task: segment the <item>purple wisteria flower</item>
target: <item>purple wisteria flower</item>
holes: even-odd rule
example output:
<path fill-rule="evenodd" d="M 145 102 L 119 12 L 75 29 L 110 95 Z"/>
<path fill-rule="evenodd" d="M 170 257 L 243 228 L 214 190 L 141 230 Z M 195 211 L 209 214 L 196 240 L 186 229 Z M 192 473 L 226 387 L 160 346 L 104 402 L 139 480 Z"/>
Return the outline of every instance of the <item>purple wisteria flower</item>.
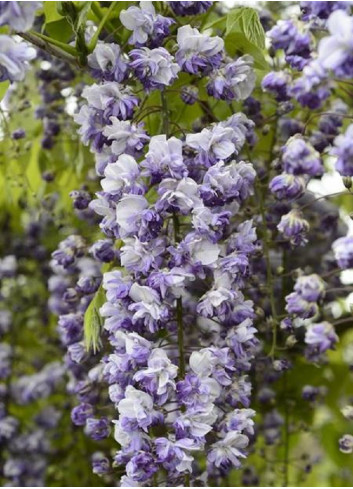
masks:
<path fill-rule="evenodd" d="M 187 16 L 201 14 L 207 11 L 212 5 L 213 1 L 170 1 L 168 3 L 176 15 L 183 16 Z"/>
<path fill-rule="evenodd" d="M 248 121 L 244 115 L 244 119 L 236 117 L 241 114 L 236 114 L 225 121 L 215 125 L 210 128 L 204 128 L 200 133 L 190 134 L 186 134 L 186 145 L 193 149 L 197 155 L 197 162 L 202 165 L 208 167 L 214 164 L 218 161 L 226 160 L 238 154 L 245 142 L 248 130 L 247 123 Z"/>
<path fill-rule="evenodd" d="M 118 157 L 125 153 L 134 156 L 138 156 L 150 138 L 145 132 L 143 123 L 135 124 L 128 121 L 123 121 L 115 117 L 111 117 L 110 120 L 111 124 L 104 127 L 103 134 L 107 139 L 107 140 L 112 142 L 111 147 L 112 154 Z"/>
<path fill-rule="evenodd" d="M 295 291 L 299 294 L 306 300 L 310 302 L 316 302 L 320 300 L 324 297 L 325 291 L 325 283 L 323 279 L 319 275 L 315 274 L 305 275 L 299 277 L 296 281 L 294 288 Z"/>
<path fill-rule="evenodd" d="M 117 251 L 113 247 L 113 241 L 109 239 L 97 240 L 90 248 L 89 251 L 94 258 L 99 261 L 106 263 L 113 262 L 115 257 L 117 257 Z"/>
<path fill-rule="evenodd" d="M 299 294 L 294 292 L 286 296 L 286 311 L 290 314 L 305 319 L 311 318 L 317 315 L 319 309 L 316 303 L 308 301 Z"/>
<path fill-rule="evenodd" d="M 324 38 L 320 41 L 318 49 L 318 61 L 324 69 L 333 71 L 336 76 L 340 78 L 351 78 L 353 75 L 353 43 L 352 39 L 353 27 L 353 19 L 348 13 L 343 10 L 335 10 L 330 16 L 327 22 L 327 26 L 330 33 L 330 36 Z"/>
<path fill-rule="evenodd" d="M 307 242 L 307 234 L 310 228 L 310 226 L 307 220 L 303 218 L 302 213 L 296 209 L 292 209 L 289 213 L 282 216 L 277 228 L 285 239 L 289 241 L 293 246 L 304 246 Z"/>
<path fill-rule="evenodd" d="M 224 41 L 218 36 L 211 37 L 205 34 L 200 33 L 196 28 L 193 28 L 189 25 L 179 27 L 177 37 L 178 50 L 176 54 L 176 60 L 182 70 L 192 74 L 206 74 L 215 69 L 219 68 L 223 57 Z"/>
<path fill-rule="evenodd" d="M 220 467 L 225 469 L 232 467 L 239 468 L 241 464 L 240 459 L 246 457 L 244 449 L 249 445 L 249 438 L 237 431 L 229 431 L 222 440 L 218 441 L 211 446 L 211 450 L 208 454 L 208 462 L 219 468 Z"/>
<path fill-rule="evenodd" d="M 130 51 L 129 55 L 132 60 L 129 65 L 137 78 L 141 81 L 146 90 L 150 90 L 161 89 L 172 84 L 176 79 L 180 68 L 178 64 L 174 62 L 174 58 L 165 48 L 161 47 L 150 49 L 146 47 L 135 49 Z"/>
<path fill-rule="evenodd" d="M 301 1 L 300 6 L 303 13 L 301 18 L 304 20 L 308 20 L 327 19 L 333 11 L 340 9 L 343 10 L 348 10 L 350 6 L 351 2 L 341 1 L 334 1 L 336 2 L 328 1 Z"/>
<path fill-rule="evenodd" d="M 308 358 L 312 358 L 325 352 L 330 349 L 333 349 L 335 345 L 338 341 L 338 337 L 335 332 L 334 328 L 331 323 L 324 321 L 326 322 L 312 324 L 308 326 L 305 336 L 305 342 L 308 346 L 307 351 Z"/>
<path fill-rule="evenodd" d="M 221 205 L 235 200 L 241 202 L 250 196 L 253 191 L 253 185 L 256 174 L 251 164 L 242 161 L 238 162 L 232 162 L 226 166 L 222 161 L 212 166 L 206 173 L 203 180 L 203 184 L 200 189 L 201 196 L 206 205 Z"/>
<path fill-rule="evenodd" d="M 92 456 L 92 469 L 93 473 L 98 475 L 101 476 L 106 474 L 109 473 L 110 469 L 110 462 L 108 458 L 101 452 L 95 452 Z"/>
<path fill-rule="evenodd" d="M 293 200 L 298 198 L 303 194 L 305 190 L 306 184 L 304 177 L 285 173 L 275 176 L 271 181 L 269 185 L 270 192 L 274 194 L 277 199 L 282 200 Z"/>
<path fill-rule="evenodd" d="M 140 174 L 138 166 L 135 159 L 131 156 L 126 154 L 123 154 L 118 157 L 117 161 L 108 165 L 105 169 L 104 173 L 105 177 L 100 181 L 104 192 L 111 195 L 120 194 L 124 192 L 138 193 L 142 193 L 143 189 L 141 185 L 138 185 L 137 180 Z"/>
<path fill-rule="evenodd" d="M 13 29 L 17 31 L 24 32 L 29 30 L 32 26 L 34 21 L 35 15 L 37 10 L 41 9 L 42 5 L 42 2 L 34 1 L 24 2 L 26 1 L 0 1 L 0 26 L 9 25 Z"/>
<path fill-rule="evenodd" d="M 94 84 L 83 89 L 82 95 L 87 101 L 89 107 L 94 108 L 102 123 L 108 124 L 109 118 L 113 116 L 123 120 L 129 119 L 132 117 L 135 107 L 139 104 L 139 99 L 134 95 L 132 93 L 129 88 L 122 86 L 115 82 L 106 82 L 100 85 Z"/>
<path fill-rule="evenodd" d="M 29 68 L 29 61 L 33 60 L 36 56 L 36 50 L 25 42 L 18 42 L 12 37 L 5 35 L 0 35 L 0 82 L 7 80 L 11 82 L 23 80 L 26 72 Z"/>
<path fill-rule="evenodd" d="M 347 454 L 351 454 L 353 451 L 353 435 L 347 434 L 344 435 L 344 436 L 340 438 L 339 443 L 339 448 L 341 452 Z"/>
<path fill-rule="evenodd" d="M 322 106 L 325 101 L 330 95 L 331 92 L 330 87 L 330 83 L 327 74 L 327 70 L 315 59 L 305 66 L 302 73 L 302 76 L 295 80 L 291 87 L 289 87 L 289 94 L 297 100 L 303 106 L 312 109 L 316 109 Z"/>
<path fill-rule="evenodd" d="M 318 176 L 322 175 L 323 171 L 322 161 L 318 152 L 307 142 L 301 136 L 294 136 L 288 140 L 285 146 L 284 145 L 282 156 L 283 168 L 286 173 L 297 175 L 303 175 Z"/>
<path fill-rule="evenodd" d="M 350 124 L 346 130 L 345 134 L 341 134 L 335 138 L 334 143 L 334 147 L 332 150 L 332 154 L 337 157 L 336 165 L 336 169 L 341 175 L 346 176 L 353 176 L 353 150 L 352 146 L 353 128 L 353 124 Z"/>
<path fill-rule="evenodd" d="M 124 56 L 119 45 L 114 43 L 110 43 L 98 42 L 94 50 L 87 58 L 88 64 L 91 69 L 92 76 L 98 79 L 110 81 L 122 82 L 126 77 L 128 73 L 128 61 Z"/>
<path fill-rule="evenodd" d="M 139 3 L 140 7 L 132 6 L 126 10 L 122 10 L 120 14 L 121 23 L 129 30 L 133 31 L 128 43 L 138 46 L 142 46 L 147 44 L 151 47 L 159 47 L 162 43 L 165 37 L 169 36 L 169 28 L 175 21 L 171 18 L 156 14 L 155 9 L 152 2 L 148 1 L 144 1 Z"/>
<path fill-rule="evenodd" d="M 190 85 L 191 86 L 186 86 L 182 87 L 181 93 L 180 96 L 184 103 L 188 105 L 192 105 L 195 104 L 198 99 L 199 93 L 199 91 L 197 87 Z"/>
<path fill-rule="evenodd" d="M 339 267 L 343 269 L 353 268 L 353 236 L 342 237 L 337 239 L 332 245 L 332 249 L 334 253 L 334 255 Z"/>
<path fill-rule="evenodd" d="M 90 417 L 86 420 L 86 424 L 84 429 L 84 433 L 94 440 L 101 440 L 109 436 L 110 432 L 109 420 L 106 418 L 98 418 L 100 419 Z"/>
<path fill-rule="evenodd" d="M 188 174 L 187 166 L 184 162 L 182 152 L 182 141 L 174 137 L 167 139 L 166 135 L 160 135 L 151 137 L 149 144 L 149 148 L 144 161 L 140 164 L 144 170 L 141 175 L 151 177 L 151 183 L 159 183 L 164 178 L 170 177 L 179 179 L 182 178 Z"/>
<path fill-rule="evenodd" d="M 286 309 L 288 313 L 299 317 L 305 319 L 315 316 L 319 312 L 318 304 L 323 298 L 325 294 L 325 283 L 318 274 L 312 274 L 310 275 L 304 275 L 299 277 L 296 281 L 294 288 L 294 292 L 285 297 L 286 303 Z"/>
<path fill-rule="evenodd" d="M 93 407 L 91 404 L 87 403 L 82 403 L 71 410 L 71 419 L 73 423 L 77 426 L 84 426 L 89 417 L 90 418 L 91 418 L 94 412 Z"/>
<path fill-rule="evenodd" d="M 271 40 L 272 45 L 275 50 L 283 49 L 285 53 L 285 60 L 295 69 L 302 70 L 310 58 L 311 52 L 311 34 L 306 32 L 301 32 L 292 20 L 279 20 L 275 26 L 271 30 L 266 33 Z"/>
<path fill-rule="evenodd" d="M 245 55 L 232 62 L 226 64 L 218 70 L 214 71 L 210 74 L 210 80 L 207 86 L 207 90 L 209 94 L 218 99 L 227 100 L 243 100 L 249 97 L 253 90 L 255 85 L 256 78 L 253 66 L 253 59 L 250 55 Z"/>
<path fill-rule="evenodd" d="M 261 86 L 264 91 L 273 94 L 278 101 L 285 101 L 290 98 L 288 92 L 289 85 L 291 81 L 291 77 L 290 74 L 284 71 L 279 71 L 275 72 L 270 72 L 263 77 L 261 84 Z"/>

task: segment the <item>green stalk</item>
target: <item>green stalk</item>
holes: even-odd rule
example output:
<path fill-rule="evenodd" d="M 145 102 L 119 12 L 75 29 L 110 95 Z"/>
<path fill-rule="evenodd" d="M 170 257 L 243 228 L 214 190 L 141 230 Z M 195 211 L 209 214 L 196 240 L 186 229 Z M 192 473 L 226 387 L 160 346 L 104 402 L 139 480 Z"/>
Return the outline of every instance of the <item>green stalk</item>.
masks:
<path fill-rule="evenodd" d="M 108 21 L 109 16 L 113 10 L 116 4 L 116 2 L 112 2 L 109 7 L 105 14 L 101 17 L 100 22 L 95 33 L 90 42 L 88 46 L 88 52 L 92 52 L 96 46 L 97 42 L 98 42 L 99 36 L 105 25 Z M 94 4 L 93 2 L 92 9 L 97 16 L 98 16 L 95 11 L 94 8 Z"/>
<path fill-rule="evenodd" d="M 183 312 L 182 299 L 181 297 L 177 299 L 176 316 L 177 316 L 178 334 L 177 332 L 178 340 L 179 362 L 179 378 L 182 379 L 185 377 L 185 361 L 184 342 L 183 319 Z"/>
<path fill-rule="evenodd" d="M 92 10 L 96 17 L 101 21 L 102 21 L 105 15 L 102 12 L 99 2 L 96 1 L 92 3 Z M 110 31 L 114 31 L 114 26 L 107 20 L 105 23 L 107 27 L 108 27 Z"/>
<path fill-rule="evenodd" d="M 27 41 L 43 50 L 57 58 L 61 59 L 68 63 L 73 64 L 77 69 L 79 66 L 76 57 L 61 49 L 52 44 L 38 36 L 29 32 L 24 33 L 16 33 L 21 37 Z"/>
<path fill-rule="evenodd" d="M 26 34 L 30 34 L 32 36 L 39 38 L 44 41 L 59 48 L 63 51 L 73 56 L 77 56 L 77 52 L 74 47 L 62 42 L 55 39 L 39 33 L 34 31 L 30 31 Z"/>

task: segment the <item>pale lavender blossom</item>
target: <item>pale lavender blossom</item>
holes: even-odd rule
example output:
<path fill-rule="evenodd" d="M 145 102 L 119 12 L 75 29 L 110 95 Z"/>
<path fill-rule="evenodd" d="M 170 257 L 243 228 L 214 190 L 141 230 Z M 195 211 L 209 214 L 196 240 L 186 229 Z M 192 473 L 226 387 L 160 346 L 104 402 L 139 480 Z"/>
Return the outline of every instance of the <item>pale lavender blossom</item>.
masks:
<path fill-rule="evenodd" d="M 179 65 L 174 62 L 174 57 L 163 47 L 152 49 L 145 47 L 130 51 L 129 55 L 131 58 L 130 66 L 136 76 L 144 86 L 146 90 L 150 90 L 161 89 L 172 84 L 175 80 L 180 69 Z"/>
<path fill-rule="evenodd" d="M 151 177 L 151 183 L 155 183 L 160 182 L 162 178 L 168 177 L 177 178 L 181 178 L 187 175 L 187 168 L 183 160 L 182 149 L 182 141 L 174 137 L 167 139 L 167 135 L 158 135 L 152 137 L 149 142 L 148 152 L 146 153 L 145 160 L 140 164 L 144 169 L 141 175 Z"/>
<path fill-rule="evenodd" d="M 122 82 L 126 77 L 128 73 L 128 63 L 124 56 L 120 47 L 118 44 L 112 43 L 98 42 L 94 50 L 87 58 L 89 67 L 91 68 L 92 76 L 96 78 L 108 81 Z"/>
<path fill-rule="evenodd" d="M 325 352 L 329 349 L 333 349 L 335 345 L 338 341 L 338 337 L 335 332 L 334 327 L 329 322 L 325 321 L 321 323 L 317 323 L 309 325 L 305 335 L 305 343 L 309 346 L 310 355 L 316 354 L 320 354 Z"/>
<path fill-rule="evenodd" d="M 137 427 L 139 427 L 145 431 L 147 431 L 149 426 L 152 424 L 154 412 L 153 407 L 153 398 L 148 394 L 131 386 L 126 387 L 125 398 L 120 401 L 118 405 L 118 409 L 121 419 L 125 419 L 131 423 L 135 423 Z M 119 439 L 116 440 L 120 443 Z"/>
<path fill-rule="evenodd" d="M 87 100 L 89 106 L 97 110 L 105 122 L 107 124 L 112 116 L 124 120 L 129 119 L 132 117 L 135 107 L 139 104 L 139 99 L 134 95 L 128 87 L 124 87 L 115 82 L 108 81 L 102 84 L 95 84 L 85 87 L 82 93 L 83 98 Z"/>
<path fill-rule="evenodd" d="M 187 134 L 186 139 L 186 145 L 196 151 L 198 161 L 206 166 L 209 166 L 220 160 L 225 160 L 238 153 L 236 142 L 234 140 L 236 136 L 235 131 L 230 127 L 221 127 L 220 125 L 216 125 L 211 129 L 205 128 L 199 133 L 191 134 Z"/>
<path fill-rule="evenodd" d="M 165 211 L 174 212 L 179 212 L 184 215 L 189 213 L 202 202 L 198 193 L 199 188 L 196 182 L 190 178 L 182 178 L 181 180 L 177 180 L 170 178 L 165 178 L 159 185 L 158 189 L 159 199 L 156 203 L 156 210 L 159 212 Z"/>
<path fill-rule="evenodd" d="M 142 150 L 145 144 L 149 141 L 149 137 L 144 130 L 143 123 L 136 124 L 129 121 L 122 121 L 113 116 L 110 119 L 111 124 L 106 126 L 103 131 L 103 135 L 110 141 L 112 141 L 111 149 L 114 156 L 119 156 L 124 153 L 134 156 L 138 156 Z"/>
<path fill-rule="evenodd" d="M 353 268 L 353 236 L 346 236 L 337 239 L 332 245 L 332 249 L 334 253 L 334 255 L 339 267 L 343 269 Z"/>
<path fill-rule="evenodd" d="M 29 61 L 33 60 L 36 56 L 36 50 L 25 42 L 22 41 L 18 42 L 12 37 L 5 35 L 0 35 L 0 82 L 7 80 L 11 82 L 23 80 L 27 71 L 29 68 Z"/>
<path fill-rule="evenodd" d="M 221 38 L 217 36 L 211 37 L 205 34 L 200 33 L 197 28 L 193 28 L 189 25 L 184 25 L 178 29 L 177 38 L 178 50 L 176 54 L 176 59 L 182 70 L 192 74 L 206 74 L 219 67 L 223 56 L 224 42 Z"/>
<path fill-rule="evenodd" d="M 279 200 L 293 200 L 298 198 L 303 194 L 305 190 L 306 184 L 304 177 L 290 174 L 286 173 L 282 173 L 281 175 L 277 175 L 272 179 L 270 183 L 269 188 L 272 194 Z"/>
<path fill-rule="evenodd" d="M 282 159 L 284 171 L 287 173 L 295 175 L 301 175 L 320 176 L 323 172 L 323 168 L 322 161 L 318 152 L 312 147 L 310 143 L 306 141 L 300 136 L 294 136 L 288 140 L 283 150 Z"/>
<path fill-rule="evenodd" d="M 246 457 L 245 450 L 249 443 L 248 437 L 237 431 L 231 431 L 226 434 L 224 438 L 210 446 L 210 451 L 208 454 L 208 461 L 216 467 L 219 468 L 227 469 L 231 467 L 239 468 L 241 464 L 240 459 Z"/>
<path fill-rule="evenodd" d="M 140 171 L 136 161 L 131 155 L 123 154 L 118 157 L 116 162 L 107 165 L 104 172 L 105 177 L 101 181 L 101 185 L 104 191 L 112 195 L 119 194 L 124 191 L 128 193 L 134 191 L 142 190 L 141 186 L 136 185 L 136 180 L 138 179 Z"/>
<path fill-rule="evenodd" d="M 347 128 L 345 133 L 337 136 L 334 141 L 334 146 L 332 150 L 332 154 L 337 157 L 336 165 L 336 169 L 341 175 L 346 176 L 353 176 L 353 149 L 352 145 L 353 129 L 353 124 L 350 124 Z"/>
<path fill-rule="evenodd" d="M 146 391 L 152 395 L 157 395 L 159 399 L 159 404 L 164 404 L 168 397 L 169 390 L 175 390 L 175 383 L 174 379 L 176 378 L 178 371 L 178 367 L 172 363 L 163 349 L 158 348 L 151 351 L 151 353 L 147 363 L 147 368 L 139 370 L 134 376 L 134 380 L 135 380 L 146 389 Z"/>
<path fill-rule="evenodd" d="M 0 26 L 9 25 L 13 29 L 17 31 L 24 32 L 29 30 L 33 25 L 37 9 L 38 11 L 42 6 L 42 2 L 34 1 L 0 1 Z"/>
<path fill-rule="evenodd" d="M 282 216 L 280 222 L 277 227 L 284 239 L 288 240 L 293 246 L 304 246 L 307 242 L 307 234 L 310 228 L 310 226 L 307 220 L 303 218 L 302 213 L 296 209 L 292 209 L 289 213 Z"/>
<path fill-rule="evenodd" d="M 129 30 L 133 31 L 129 41 L 130 44 L 141 46 L 148 43 L 152 47 L 157 47 L 161 45 L 165 37 L 169 36 L 169 28 L 174 22 L 174 20 L 156 13 L 153 3 L 149 1 L 140 2 L 139 7 L 135 6 L 131 6 L 126 10 L 123 9 L 120 14 L 121 23 Z"/>
<path fill-rule="evenodd" d="M 321 39 L 318 48 L 318 62 L 322 65 L 324 69 L 332 70 L 337 77 L 344 78 L 351 78 L 353 74 L 353 66 L 352 62 L 353 58 L 353 42 L 352 38 L 353 28 L 353 19 L 348 13 L 343 10 L 335 10 L 328 19 L 327 24 L 330 35 Z"/>
<path fill-rule="evenodd" d="M 131 235 L 136 235 L 138 231 L 139 223 L 141 219 L 141 212 L 148 208 L 148 203 L 145 197 L 140 195 L 128 194 L 124 194 L 116 206 L 116 221 L 119 226 L 120 231 L 120 235 L 123 237 Z"/>
<path fill-rule="evenodd" d="M 234 100 L 243 100 L 249 97 L 253 90 L 255 85 L 256 77 L 253 67 L 253 58 L 247 54 L 235 60 L 226 64 L 218 70 L 211 73 L 207 88 L 208 94 L 216 98 L 229 101 Z"/>

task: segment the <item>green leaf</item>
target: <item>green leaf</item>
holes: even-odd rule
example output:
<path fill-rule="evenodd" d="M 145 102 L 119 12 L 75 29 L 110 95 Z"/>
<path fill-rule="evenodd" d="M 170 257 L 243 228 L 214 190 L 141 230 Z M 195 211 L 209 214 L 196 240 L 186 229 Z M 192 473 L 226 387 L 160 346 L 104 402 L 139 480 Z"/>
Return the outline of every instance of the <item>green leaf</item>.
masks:
<path fill-rule="evenodd" d="M 45 20 L 46 24 L 53 22 L 55 22 L 62 19 L 64 17 L 58 12 L 57 7 L 57 2 L 45 1 L 47 2 L 43 2 L 44 4 L 44 8 Z"/>
<path fill-rule="evenodd" d="M 47 33 L 58 41 L 64 42 L 68 42 L 71 38 L 73 34 L 72 28 L 65 18 L 60 18 L 62 19 L 52 22 L 45 24 L 45 29 Z"/>
<path fill-rule="evenodd" d="M 9 87 L 10 86 L 10 82 L 9 81 L 5 81 L 0 83 L 0 102 L 3 99 L 6 94 Z"/>
<path fill-rule="evenodd" d="M 230 56 L 234 56 L 237 54 L 247 54 L 251 55 L 254 59 L 254 67 L 261 70 L 266 70 L 269 68 L 267 62 L 261 49 L 260 49 L 254 44 L 249 41 L 243 33 L 238 32 L 234 32 L 226 36 L 225 41 L 226 50 Z"/>
<path fill-rule="evenodd" d="M 224 27 L 226 25 L 227 19 L 228 16 L 220 16 L 222 17 L 216 16 L 216 18 L 214 18 L 210 19 L 208 23 L 203 27 L 203 30 L 206 30 L 212 28 L 216 28 L 216 27 L 220 29 Z"/>
<path fill-rule="evenodd" d="M 243 33 L 247 40 L 256 46 L 261 49 L 265 49 L 265 33 L 259 18 L 258 13 L 254 8 L 244 7 L 230 11 L 227 17 L 226 28 L 226 35 L 240 32 Z"/>
<path fill-rule="evenodd" d="M 99 350 L 100 346 L 101 318 L 99 314 L 99 310 L 106 300 L 104 290 L 102 286 L 100 286 L 85 313 L 84 320 L 84 340 L 86 349 L 88 350 L 92 349 L 95 354 Z"/>

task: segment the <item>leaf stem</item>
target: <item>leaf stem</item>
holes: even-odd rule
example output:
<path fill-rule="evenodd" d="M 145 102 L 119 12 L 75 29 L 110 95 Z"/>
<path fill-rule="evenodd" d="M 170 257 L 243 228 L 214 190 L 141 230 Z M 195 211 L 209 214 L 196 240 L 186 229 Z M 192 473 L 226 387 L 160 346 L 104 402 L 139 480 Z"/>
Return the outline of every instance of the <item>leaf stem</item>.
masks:
<path fill-rule="evenodd" d="M 92 10 L 93 12 L 100 21 L 101 21 L 104 19 L 105 15 L 103 14 L 98 1 L 94 1 L 93 3 L 92 1 Z M 114 30 L 114 28 L 110 22 L 110 21 L 106 19 L 105 24 L 109 29 L 110 31 Z"/>
<path fill-rule="evenodd" d="M 96 31 L 88 45 L 88 51 L 91 53 L 95 48 L 99 38 L 99 36 L 101 32 L 108 20 L 108 19 L 116 4 L 116 2 L 112 2 L 104 15 L 101 19 Z M 92 8 L 94 11 L 94 4 L 93 2 Z"/>
<path fill-rule="evenodd" d="M 55 39 L 34 31 L 29 31 L 27 34 L 38 37 L 44 41 L 49 43 L 59 48 L 63 51 L 73 56 L 77 56 L 77 52 L 74 47 L 62 42 Z"/>
<path fill-rule="evenodd" d="M 24 33 L 16 33 L 21 37 L 27 41 L 28 41 L 39 48 L 45 51 L 51 55 L 64 61 L 68 63 L 73 64 L 78 68 L 77 59 L 73 56 L 60 48 L 56 47 L 52 44 L 33 34 L 29 32 Z"/>

